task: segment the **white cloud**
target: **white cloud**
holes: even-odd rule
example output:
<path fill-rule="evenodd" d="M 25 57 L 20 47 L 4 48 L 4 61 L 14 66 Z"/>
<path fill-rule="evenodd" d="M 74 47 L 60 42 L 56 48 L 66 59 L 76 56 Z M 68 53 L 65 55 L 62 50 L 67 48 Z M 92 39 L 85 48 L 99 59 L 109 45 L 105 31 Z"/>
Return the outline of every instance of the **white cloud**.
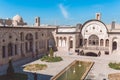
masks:
<path fill-rule="evenodd" d="M 60 9 L 62 14 L 64 17 L 65 18 L 67 19 L 68 17 L 68 13 L 64 6 L 62 5 L 64 4 L 60 4 L 58 5 Z"/>

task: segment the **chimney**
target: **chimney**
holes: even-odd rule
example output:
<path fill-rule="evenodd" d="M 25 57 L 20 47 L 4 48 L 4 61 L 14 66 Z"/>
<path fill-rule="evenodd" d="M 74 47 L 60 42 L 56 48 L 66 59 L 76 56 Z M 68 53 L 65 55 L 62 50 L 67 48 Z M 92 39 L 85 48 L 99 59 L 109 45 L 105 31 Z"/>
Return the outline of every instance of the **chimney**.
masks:
<path fill-rule="evenodd" d="M 76 27 L 77 31 L 81 30 L 82 28 L 82 24 L 76 24 Z"/>
<path fill-rule="evenodd" d="M 40 26 L 40 17 L 36 17 L 35 20 L 35 26 Z"/>
<path fill-rule="evenodd" d="M 77 27 L 80 29 L 82 26 L 82 24 L 78 24 L 80 23 L 76 24 L 76 28 Z"/>
<path fill-rule="evenodd" d="M 101 20 L 101 14 L 100 13 L 96 13 L 96 18 L 97 20 Z"/>
<path fill-rule="evenodd" d="M 115 21 L 112 21 L 111 28 L 111 29 L 115 29 Z"/>

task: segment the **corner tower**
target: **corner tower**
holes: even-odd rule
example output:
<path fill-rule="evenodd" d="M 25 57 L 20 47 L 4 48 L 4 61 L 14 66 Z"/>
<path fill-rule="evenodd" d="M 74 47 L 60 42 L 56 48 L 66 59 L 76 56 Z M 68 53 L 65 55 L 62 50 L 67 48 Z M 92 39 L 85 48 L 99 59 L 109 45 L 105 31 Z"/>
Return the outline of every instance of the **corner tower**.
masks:
<path fill-rule="evenodd" d="M 35 20 L 35 26 L 40 26 L 40 17 L 36 17 Z"/>

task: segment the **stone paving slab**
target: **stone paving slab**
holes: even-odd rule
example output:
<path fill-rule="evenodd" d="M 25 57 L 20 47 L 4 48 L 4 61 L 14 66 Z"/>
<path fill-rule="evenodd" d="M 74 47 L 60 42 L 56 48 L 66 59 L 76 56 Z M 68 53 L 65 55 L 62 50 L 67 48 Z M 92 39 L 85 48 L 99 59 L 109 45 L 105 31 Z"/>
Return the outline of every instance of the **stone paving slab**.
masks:
<path fill-rule="evenodd" d="M 36 60 L 36 61 L 29 63 L 32 64 L 47 64 L 47 66 L 48 66 L 46 70 L 37 71 L 37 73 L 45 74 L 49 75 L 54 76 L 66 67 L 75 60 L 72 59 L 64 58 L 63 57 L 63 61 L 51 63 L 52 62 L 44 62 L 40 60 Z M 27 65 L 27 64 L 26 63 L 26 65 Z M 25 65 L 24 64 L 24 66 L 25 66 Z"/>
<path fill-rule="evenodd" d="M 42 64 L 47 64 L 48 66 L 49 67 L 45 70 L 37 71 L 38 76 L 38 80 L 50 80 L 51 77 L 56 75 L 57 74 L 72 62 L 75 60 L 91 61 L 95 62 L 95 63 L 93 67 L 90 72 L 90 73 L 94 74 L 95 78 L 94 80 L 101 80 L 105 79 L 107 80 L 108 78 L 108 74 L 115 73 L 120 73 L 120 71 L 118 70 L 116 70 L 109 68 L 108 63 L 111 62 L 120 62 L 120 55 L 117 54 L 103 55 L 99 57 L 94 57 L 82 56 L 78 56 L 77 53 L 75 53 L 71 52 L 74 54 L 70 55 L 68 53 L 68 51 L 59 51 L 54 53 L 58 56 L 60 56 L 64 59 L 62 60 L 64 61 L 58 62 L 53 63 L 43 62 L 39 60 L 32 61 L 32 59 L 30 58 L 23 60 L 21 62 L 19 61 L 15 64 L 19 66 L 15 66 L 15 71 L 20 72 L 22 72 L 28 74 L 29 79 L 27 80 L 33 80 L 33 72 L 27 72 L 23 71 L 23 68 L 21 67 L 26 66 L 21 64 L 26 62 L 24 61 L 28 62 L 27 61 L 29 62 L 31 60 L 32 62 L 26 64 L 26 65 L 29 64 L 37 63 Z M 8 65 L 3 65 L 5 66 L 0 67 L 0 74 L 5 73 L 5 72 L 4 68 Z"/>

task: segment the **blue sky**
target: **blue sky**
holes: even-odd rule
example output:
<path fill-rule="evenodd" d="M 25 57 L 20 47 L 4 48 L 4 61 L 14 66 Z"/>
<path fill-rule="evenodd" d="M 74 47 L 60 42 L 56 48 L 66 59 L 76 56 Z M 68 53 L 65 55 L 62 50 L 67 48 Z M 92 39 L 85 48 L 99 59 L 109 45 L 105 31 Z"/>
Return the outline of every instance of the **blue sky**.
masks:
<path fill-rule="evenodd" d="M 95 18 L 95 14 L 96 12 L 100 12 L 102 15 L 102 21 L 108 24 L 109 23 L 111 23 L 114 19 L 118 24 L 120 21 L 120 0 L 0 0 L 0 18 L 11 18 L 17 14 L 18 14 L 23 17 L 24 21 L 30 24 L 34 24 L 34 19 L 36 16 L 40 16 L 41 20 L 41 24 L 55 24 L 55 21 L 57 25 L 76 25 L 78 23 L 83 23 L 88 20 L 93 19 Z"/>

